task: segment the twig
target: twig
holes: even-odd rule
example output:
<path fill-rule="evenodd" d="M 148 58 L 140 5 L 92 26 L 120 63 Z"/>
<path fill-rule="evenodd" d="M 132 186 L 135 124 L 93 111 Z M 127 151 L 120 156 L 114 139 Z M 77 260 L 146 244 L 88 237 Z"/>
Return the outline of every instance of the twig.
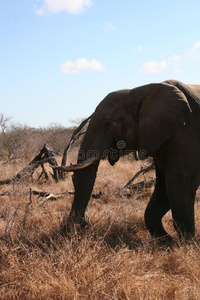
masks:
<path fill-rule="evenodd" d="M 133 190 L 138 190 L 144 188 L 152 188 L 150 187 L 154 186 L 155 182 L 155 178 L 150 179 L 152 180 L 145 180 L 132 185 L 131 188 Z"/>
<path fill-rule="evenodd" d="M 140 170 L 133 176 L 131 180 L 127 181 L 129 182 L 121 189 L 125 189 L 129 188 L 129 187 L 140 174 L 144 174 L 150 171 L 155 169 L 155 166 L 153 162 L 150 166 L 143 168 L 143 165 L 141 168 L 141 170 Z"/>
<path fill-rule="evenodd" d="M 75 193 L 73 191 L 69 191 L 62 193 L 56 193 L 58 194 L 41 191 L 33 190 L 30 189 L 30 194 L 37 195 L 38 197 L 39 198 L 43 198 L 37 203 L 40 205 L 41 205 L 47 201 L 50 200 L 50 201 L 57 200 L 59 198 L 61 198 L 67 195 L 71 195 Z"/>
<path fill-rule="evenodd" d="M 10 192 L 8 191 L 1 193 L 0 196 L 3 196 L 10 195 Z"/>

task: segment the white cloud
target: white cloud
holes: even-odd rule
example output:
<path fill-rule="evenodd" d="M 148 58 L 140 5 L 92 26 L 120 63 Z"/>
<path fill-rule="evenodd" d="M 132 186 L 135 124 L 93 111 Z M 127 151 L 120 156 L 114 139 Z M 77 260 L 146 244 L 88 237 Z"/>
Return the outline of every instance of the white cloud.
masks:
<path fill-rule="evenodd" d="M 78 14 L 82 12 L 87 8 L 91 7 L 92 5 L 92 1 L 90 0 L 43 0 L 43 6 L 35 10 L 38 15 L 44 15 L 53 13 L 54 14 L 62 12 L 64 12 L 72 14 Z"/>
<path fill-rule="evenodd" d="M 172 74 L 179 74 L 183 72 L 179 66 L 180 64 L 180 60 L 184 65 L 184 62 L 190 57 L 195 56 L 196 59 L 200 59 L 200 40 L 196 42 L 195 42 L 189 51 L 188 51 L 184 54 L 178 55 L 176 54 L 171 56 L 166 59 L 164 59 L 161 61 L 147 61 L 139 71 L 138 69 L 138 73 L 142 73 L 146 74 L 151 73 L 151 74 L 160 73 L 166 70 L 167 69 L 173 69 Z M 139 45 L 138 50 L 142 50 L 142 49 L 141 45 L 140 47 Z"/>
<path fill-rule="evenodd" d="M 195 42 L 191 49 L 189 50 L 188 55 L 189 56 L 190 56 L 194 55 L 196 51 L 200 49 L 200 41 L 196 41 L 198 42 Z"/>
<path fill-rule="evenodd" d="M 151 74 L 159 73 L 166 69 L 168 65 L 168 62 L 165 60 L 163 60 L 159 62 L 151 61 L 146 62 L 143 66 L 138 72 L 141 73 L 153 73 Z"/>
<path fill-rule="evenodd" d="M 177 75 L 175 74 L 181 74 L 182 72 L 182 70 L 180 69 L 175 69 L 173 72 L 173 74 Z"/>
<path fill-rule="evenodd" d="M 103 26 L 103 30 L 108 33 L 109 33 L 115 29 L 115 26 L 110 22 L 107 23 Z"/>
<path fill-rule="evenodd" d="M 140 45 L 141 46 L 139 46 L 136 48 L 140 51 L 144 50 L 144 47 Z"/>
<path fill-rule="evenodd" d="M 73 62 L 72 61 L 68 61 L 64 63 L 61 64 L 61 71 L 66 74 L 72 74 L 79 73 L 84 70 L 94 72 L 104 71 L 105 68 L 104 67 L 100 62 L 95 59 L 93 59 L 90 61 L 89 61 L 84 58 L 80 58 Z"/>
<path fill-rule="evenodd" d="M 174 55 L 170 57 L 169 60 L 170 61 L 175 62 L 180 61 L 181 57 L 180 55 Z"/>

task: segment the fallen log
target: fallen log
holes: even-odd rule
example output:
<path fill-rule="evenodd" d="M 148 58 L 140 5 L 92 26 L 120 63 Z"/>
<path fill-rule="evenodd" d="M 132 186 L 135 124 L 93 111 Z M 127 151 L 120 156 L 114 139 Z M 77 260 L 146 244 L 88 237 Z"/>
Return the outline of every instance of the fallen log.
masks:
<path fill-rule="evenodd" d="M 33 174 L 38 167 L 41 166 L 42 168 L 42 173 L 46 173 L 47 174 L 44 168 L 44 164 L 47 163 L 51 164 L 50 165 L 54 164 L 57 165 L 57 163 L 53 153 L 48 147 L 49 146 L 45 143 L 39 154 L 24 168 L 21 171 L 11 178 L 10 179 L 0 180 L 0 185 L 8 185 L 14 182 L 18 181 L 22 179 L 25 180 L 33 176 Z M 53 178 L 57 183 L 58 180 L 58 172 L 57 170 L 53 170 L 53 174 L 51 174 Z M 39 178 L 40 178 L 42 174 L 41 174 Z"/>

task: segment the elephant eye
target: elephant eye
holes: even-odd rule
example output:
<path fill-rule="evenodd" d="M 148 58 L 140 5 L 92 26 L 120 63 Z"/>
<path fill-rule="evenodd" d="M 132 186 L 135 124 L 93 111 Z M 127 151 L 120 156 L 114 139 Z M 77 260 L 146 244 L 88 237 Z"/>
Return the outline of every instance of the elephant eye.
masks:
<path fill-rule="evenodd" d="M 105 124 L 107 126 L 109 126 L 111 123 L 111 121 L 106 121 Z"/>
<path fill-rule="evenodd" d="M 111 124 L 111 123 L 112 122 L 108 121 L 104 123 L 104 128 L 108 128 Z"/>
<path fill-rule="evenodd" d="M 111 121 L 107 121 L 105 122 L 103 127 L 105 132 L 110 130 L 111 126 L 112 121 L 111 123 Z"/>

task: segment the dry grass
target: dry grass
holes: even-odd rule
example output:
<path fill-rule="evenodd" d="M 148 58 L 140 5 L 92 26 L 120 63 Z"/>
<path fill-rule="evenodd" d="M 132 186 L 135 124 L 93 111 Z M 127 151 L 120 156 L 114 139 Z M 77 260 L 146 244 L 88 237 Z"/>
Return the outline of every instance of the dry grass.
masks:
<path fill-rule="evenodd" d="M 200 233 L 200 220 L 198 212 L 199 201 L 196 205 L 196 224 L 197 238 L 189 245 L 178 245 L 169 249 L 156 247 L 145 228 L 143 216 L 145 208 L 152 191 L 145 191 L 141 193 L 134 193 L 130 199 L 123 196 L 119 198 L 115 192 L 118 187 L 123 187 L 141 165 L 126 160 L 122 160 L 112 168 L 105 162 L 101 163 L 95 187 L 95 192 L 103 191 L 102 199 L 91 199 L 87 212 L 90 224 L 86 231 L 80 234 L 74 233 L 69 237 L 62 236 L 59 229 L 60 223 L 66 211 L 69 212 L 73 196 L 68 196 L 60 200 L 46 202 L 44 206 L 38 206 L 37 198 L 32 196 L 30 202 L 29 187 L 35 188 L 52 192 L 61 192 L 72 188 L 71 177 L 67 177 L 66 181 L 56 184 L 52 181 L 39 183 L 26 182 L 7 187 L 0 187 L 0 193 L 8 189 L 12 194 L 0 198 L 0 299 L 155 299 L 200 299 L 200 247 L 198 242 Z M 1 179 L 16 172 L 12 165 L 1 163 Z M 176 238 L 169 212 L 164 219 L 165 227 Z"/>

